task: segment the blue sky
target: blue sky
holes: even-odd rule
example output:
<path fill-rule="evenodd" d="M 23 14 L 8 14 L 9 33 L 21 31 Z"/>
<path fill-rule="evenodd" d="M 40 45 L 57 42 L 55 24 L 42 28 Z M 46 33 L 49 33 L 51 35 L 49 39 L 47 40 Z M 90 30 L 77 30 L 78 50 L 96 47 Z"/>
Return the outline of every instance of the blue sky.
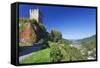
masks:
<path fill-rule="evenodd" d="M 29 16 L 29 9 L 36 9 L 36 8 L 40 9 L 41 12 L 43 16 L 43 23 L 46 27 L 48 32 L 50 32 L 53 28 L 61 32 L 63 37 L 63 38 L 68 39 L 80 39 L 88 37 L 93 35 L 96 34 L 96 9 L 94 8 L 85 8 L 69 7 L 60 7 L 54 6 L 56 7 L 50 6 L 46 6 L 30 5 L 20 4 L 19 7 L 19 17 L 23 17 L 28 18 Z"/>

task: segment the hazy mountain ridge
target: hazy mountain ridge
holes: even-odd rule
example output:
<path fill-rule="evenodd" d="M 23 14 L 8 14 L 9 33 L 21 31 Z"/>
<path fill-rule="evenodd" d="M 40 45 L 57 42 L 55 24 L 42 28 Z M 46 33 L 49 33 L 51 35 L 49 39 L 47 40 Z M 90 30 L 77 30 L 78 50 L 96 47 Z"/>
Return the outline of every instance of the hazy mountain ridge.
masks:
<path fill-rule="evenodd" d="M 83 43 L 81 42 L 86 42 L 90 40 L 96 39 L 96 35 L 92 35 L 92 36 L 85 38 L 78 40 L 76 41 Z"/>

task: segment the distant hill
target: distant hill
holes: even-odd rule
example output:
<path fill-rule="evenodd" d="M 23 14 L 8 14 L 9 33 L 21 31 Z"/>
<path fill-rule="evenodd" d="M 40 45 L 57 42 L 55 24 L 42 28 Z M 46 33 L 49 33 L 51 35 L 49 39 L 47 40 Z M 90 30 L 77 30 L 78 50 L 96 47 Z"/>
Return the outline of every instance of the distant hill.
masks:
<path fill-rule="evenodd" d="M 90 41 L 95 40 L 96 40 L 96 35 L 93 35 L 93 36 L 86 38 L 78 40 L 77 41 L 82 43 L 92 40 Z"/>
<path fill-rule="evenodd" d="M 81 48 L 84 53 L 85 56 L 88 56 L 88 59 L 92 59 L 90 58 L 95 59 L 96 57 L 96 35 L 93 35 L 93 36 L 79 40 L 77 40 L 81 43 L 82 47 Z"/>

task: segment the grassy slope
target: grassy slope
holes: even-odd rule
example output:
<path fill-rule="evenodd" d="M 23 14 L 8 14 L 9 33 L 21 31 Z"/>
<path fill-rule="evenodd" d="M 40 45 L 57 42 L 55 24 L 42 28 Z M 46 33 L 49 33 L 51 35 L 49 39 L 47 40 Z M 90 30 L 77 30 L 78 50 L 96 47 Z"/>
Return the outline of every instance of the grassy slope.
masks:
<path fill-rule="evenodd" d="M 20 62 L 20 64 L 24 64 L 27 63 L 25 64 L 30 63 L 39 63 L 43 62 L 41 63 L 46 62 L 50 62 L 50 49 L 48 48 L 46 49 L 45 49 L 35 52 L 33 52 L 33 54 Z"/>

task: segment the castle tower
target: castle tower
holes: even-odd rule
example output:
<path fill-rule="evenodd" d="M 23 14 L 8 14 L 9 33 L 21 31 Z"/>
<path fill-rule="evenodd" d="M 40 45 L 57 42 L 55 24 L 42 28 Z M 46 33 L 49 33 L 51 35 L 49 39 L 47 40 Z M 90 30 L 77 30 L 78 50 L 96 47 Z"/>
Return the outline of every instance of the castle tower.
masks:
<path fill-rule="evenodd" d="M 34 19 L 38 22 L 42 22 L 40 11 L 39 9 L 30 9 L 29 11 L 30 17 L 30 19 Z"/>

